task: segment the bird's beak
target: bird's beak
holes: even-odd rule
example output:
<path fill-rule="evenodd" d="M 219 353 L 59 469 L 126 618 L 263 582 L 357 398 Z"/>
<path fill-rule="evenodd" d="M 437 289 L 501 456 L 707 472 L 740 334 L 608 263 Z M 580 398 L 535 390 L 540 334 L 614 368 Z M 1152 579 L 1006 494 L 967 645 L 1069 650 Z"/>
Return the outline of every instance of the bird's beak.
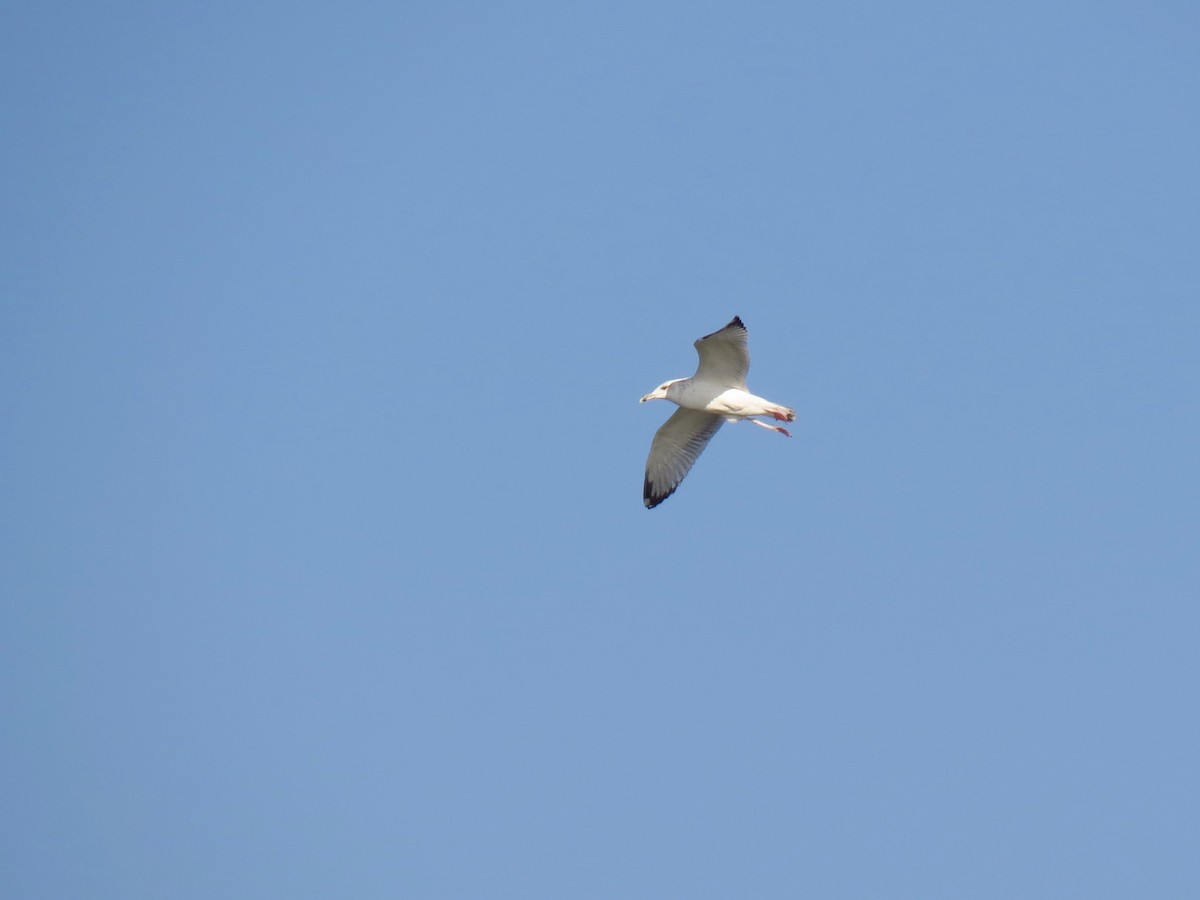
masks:
<path fill-rule="evenodd" d="M 645 395 L 641 398 L 639 402 L 643 403 L 649 400 L 655 399 L 653 393 Z"/>

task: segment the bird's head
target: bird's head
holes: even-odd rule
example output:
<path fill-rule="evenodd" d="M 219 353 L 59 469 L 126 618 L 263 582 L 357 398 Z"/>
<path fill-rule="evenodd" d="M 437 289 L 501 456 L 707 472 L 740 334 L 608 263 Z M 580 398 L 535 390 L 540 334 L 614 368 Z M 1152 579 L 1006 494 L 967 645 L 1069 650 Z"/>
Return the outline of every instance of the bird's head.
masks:
<path fill-rule="evenodd" d="M 687 379 L 674 379 L 664 383 L 654 390 L 642 397 L 640 402 L 644 402 L 656 399 L 668 399 L 670 392 L 672 386 Z"/>

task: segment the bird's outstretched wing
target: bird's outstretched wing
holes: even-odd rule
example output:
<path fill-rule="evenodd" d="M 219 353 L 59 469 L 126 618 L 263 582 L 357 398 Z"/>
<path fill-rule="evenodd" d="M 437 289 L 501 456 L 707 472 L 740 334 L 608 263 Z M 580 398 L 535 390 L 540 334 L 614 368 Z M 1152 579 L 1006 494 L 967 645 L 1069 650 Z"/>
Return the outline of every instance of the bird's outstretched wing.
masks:
<path fill-rule="evenodd" d="M 646 466 L 644 486 L 644 503 L 647 508 L 655 508 L 675 491 L 724 420 L 721 416 L 681 407 L 658 430 L 653 440 Z"/>
<path fill-rule="evenodd" d="M 708 382 L 725 387 L 746 389 L 745 381 L 750 363 L 746 328 L 739 317 L 735 317 L 725 327 L 694 342 L 700 361 L 694 380 L 702 382 Z"/>

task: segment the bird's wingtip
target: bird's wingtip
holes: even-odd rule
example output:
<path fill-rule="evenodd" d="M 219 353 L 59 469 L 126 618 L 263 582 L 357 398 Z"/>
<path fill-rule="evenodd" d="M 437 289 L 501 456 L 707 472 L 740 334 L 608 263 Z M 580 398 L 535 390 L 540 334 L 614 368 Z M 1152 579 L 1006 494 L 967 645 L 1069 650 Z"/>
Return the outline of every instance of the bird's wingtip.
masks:
<path fill-rule="evenodd" d="M 748 329 L 739 316 L 734 316 L 732 320 L 720 329 L 704 336 L 698 340 L 701 341 L 714 337 L 730 329 L 736 329 L 748 333 Z"/>
<path fill-rule="evenodd" d="M 659 496 L 654 490 L 650 481 L 647 477 L 644 481 L 644 488 L 643 492 L 644 504 L 647 509 L 652 509 L 659 505 L 673 493 L 673 489 Z"/>

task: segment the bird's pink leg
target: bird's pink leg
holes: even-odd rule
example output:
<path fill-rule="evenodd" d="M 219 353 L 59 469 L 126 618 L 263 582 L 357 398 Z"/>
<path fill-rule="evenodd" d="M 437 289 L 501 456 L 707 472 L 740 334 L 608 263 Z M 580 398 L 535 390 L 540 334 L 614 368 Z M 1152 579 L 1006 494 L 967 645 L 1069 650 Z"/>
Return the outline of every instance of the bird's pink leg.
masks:
<path fill-rule="evenodd" d="M 747 419 L 752 423 L 761 427 L 778 432 L 788 437 L 791 437 L 791 433 L 782 427 L 769 425 L 756 419 Z M 781 417 L 780 420 L 784 420 Z"/>

